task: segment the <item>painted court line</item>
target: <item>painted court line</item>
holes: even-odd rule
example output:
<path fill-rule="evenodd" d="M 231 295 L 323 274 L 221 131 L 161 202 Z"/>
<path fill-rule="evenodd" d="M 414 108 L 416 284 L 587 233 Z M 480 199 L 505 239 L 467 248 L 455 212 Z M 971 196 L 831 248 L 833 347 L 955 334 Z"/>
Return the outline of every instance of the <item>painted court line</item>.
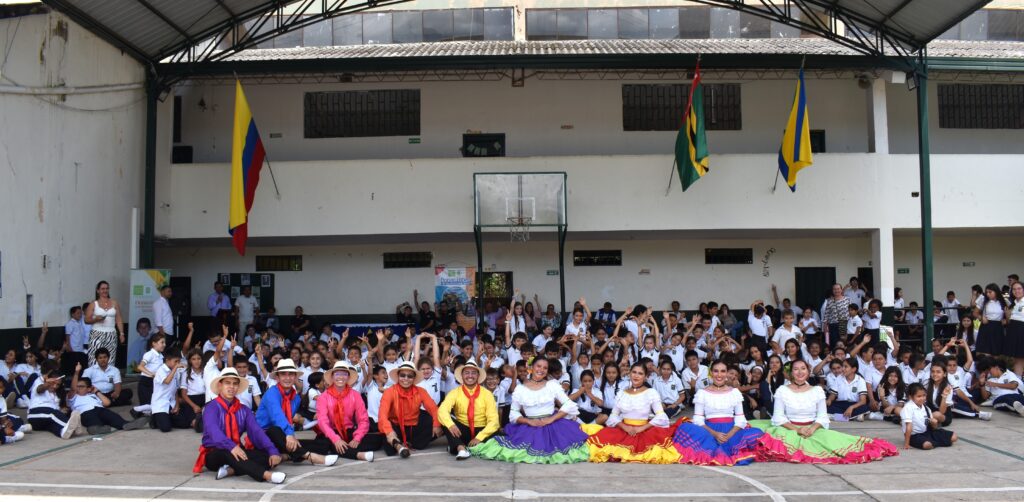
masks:
<path fill-rule="evenodd" d="M 960 437 L 960 440 L 967 443 L 981 448 L 1013 458 L 1020 461 L 1024 461 L 1024 457 L 1014 454 L 1010 452 L 986 445 L 966 438 Z"/>
<path fill-rule="evenodd" d="M 912 495 L 946 493 L 1024 493 L 1024 486 L 996 487 L 959 487 L 916 489 L 881 489 L 858 491 L 800 491 L 778 492 L 772 491 L 757 493 L 707 492 L 647 493 L 606 493 L 535 492 L 528 490 L 521 490 L 494 492 L 442 492 L 408 491 L 342 490 L 273 488 L 263 489 L 150 486 L 105 485 L 45 483 L 0 482 L 0 487 L 23 488 L 85 489 L 101 491 L 136 491 L 212 493 L 237 493 L 301 495 L 368 496 L 391 496 L 441 498 L 466 498 L 499 497 L 508 499 L 567 498 L 571 497 L 640 499 L 663 498 L 767 498 L 772 499 L 786 497 L 858 496 L 866 493 L 872 495 Z"/>
<path fill-rule="evenodd" d="M 736 472 L 716 467 L 706 466 L 700 466 L 704 469 L 739 479 L 753 486 L 771 498 L 772 502 L 784 502 L 785 498 L 777 492 L 772 489 L 765 484 L 750 477 Z"/>
<path fill-rule="evenodd" d="M 365 465 L 371 462 L 360 461 L 356 461 L 342 463 L 312 471 L 293 477 L 290 476 L 281 484 L 268 491 L 261 497 L 260 502 L 267 502 L 271 501 L 274 495 L 283 491 L 291 484 L 302 480 L 313 475 L 355 465 Z M 445 452 L 431 452 L 429 453 L 421 453 L 413 455 L 415 457 L 420 457 L 440 454 Z M 374 459 L 376 462 L 397 459 L 402 457 L 396 456 L 381 458 L 380 460 Z"/>

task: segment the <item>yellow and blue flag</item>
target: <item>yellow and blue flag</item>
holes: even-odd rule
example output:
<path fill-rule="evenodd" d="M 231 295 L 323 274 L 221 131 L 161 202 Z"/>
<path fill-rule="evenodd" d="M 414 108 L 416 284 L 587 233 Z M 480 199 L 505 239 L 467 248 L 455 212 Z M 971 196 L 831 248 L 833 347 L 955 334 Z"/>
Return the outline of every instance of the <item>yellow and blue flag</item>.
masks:
<path fill-rule="evenodd" d="M 231 180 L 229 215 L 229 230 L 235 247 L 240 254 L 244 256 L 247 237 L 248 214 L 251 209 L 265 156 L 265 150 L 242 88 L 240 81 L 236 80 L 236 92 L 233 130 Z"/>
<path fill-rule="evenodd" d="M 813 164 L 809 130 L 807 103 L 805 91 L 804 72 L 801 68 L 793 103 L 784 133 L 778 157 L 778 164 L 780 172 L 790 189 L 795 192 L 797 175 L 800 170 Z"/>

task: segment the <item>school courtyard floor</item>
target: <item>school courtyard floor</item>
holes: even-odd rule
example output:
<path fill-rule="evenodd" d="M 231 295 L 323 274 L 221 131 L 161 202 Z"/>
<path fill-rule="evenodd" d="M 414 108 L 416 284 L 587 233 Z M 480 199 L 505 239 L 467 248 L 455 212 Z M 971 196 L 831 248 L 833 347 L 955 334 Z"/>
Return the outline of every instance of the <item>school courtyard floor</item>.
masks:
<path fill-rule="evenodd" d="M 865 465 L 830 466 L 765 464 L 726 468 L 713 467 L 597 464 L 543 466 L 506 464 L 475 459 L 459 462 L 448 456 L 440 442 L 406 460 L 381 456 L 373 463 L 342 461 L 330 468 L 287 464 L 282 469 L 289 474 L 286 484 L 273 485 L 239 477 L 216 481 L 210 471 L 194 477 L 191 472 L 200 436 L 186 429 L 165 434 L 154 431 L 117 432 L 101 437 L 77 437 L 65 442 L 49 434 L 35 432 L 17 444 L 0 446 L 0 500 L 51 500 L 92 498 L 107 500 L 211 500 L 288 502 L 356 497 L 382 501 L 432 499 L 455 500 L 641 500 L 664 499 L 691 500 L 911 500 L 1024 500 L 1024 418 L 998 412 L 991 422 L 959 420 L 951 426 L 962 438 L 954 447 L 931 451 L 901 450 L 900 456 Z M 898 427 L 889 423 L 866 422 L 834 424 L 836 430 L 900 441 Z"/>

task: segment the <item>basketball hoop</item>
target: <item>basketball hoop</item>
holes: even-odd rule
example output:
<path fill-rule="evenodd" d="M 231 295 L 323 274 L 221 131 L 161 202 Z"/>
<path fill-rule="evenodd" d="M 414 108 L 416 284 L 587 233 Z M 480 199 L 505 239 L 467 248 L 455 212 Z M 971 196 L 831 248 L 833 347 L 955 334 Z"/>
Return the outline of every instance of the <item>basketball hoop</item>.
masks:
<path fill-rule="evenodd" d="M 530 238 L 530 228 L 533 218 L 531 217 L 520 216 L 518 217 L 508 217 L 507 219 L 510 229 L 510 242 L 527 242 Z"/>

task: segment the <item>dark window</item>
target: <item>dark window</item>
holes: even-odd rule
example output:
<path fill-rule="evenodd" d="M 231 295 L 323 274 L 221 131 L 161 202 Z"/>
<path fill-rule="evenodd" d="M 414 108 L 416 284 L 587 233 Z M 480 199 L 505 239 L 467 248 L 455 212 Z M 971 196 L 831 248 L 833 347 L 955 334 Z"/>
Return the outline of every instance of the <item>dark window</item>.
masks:
<path fill-rule="evenodd" d="M 684 7 L 679 9 L 679 20 L 680 38 L 687 39 L 705 39 L 710 37 L 710 21 L 711 9 L 707 7 Z"/>
<path fill-rule="evenodd" d="M 482 9 L 459 9 L 453 11 L 454 33 L 454 40 L 484 40 L 484 14 Z"/>
<path fill-rule="evenodd" d="M 648 39 L 650 35 L 648 15 L 648 9 L 618 9 L 618 30 L 620 39 Z"/>
<path fill-rule="evenodd" d="M 752 248 L 705 248 L 705 264 L 753 264 L 753 257 Z"/>
<path fill-rule="evenodd" d="M 432 265 L 432 252 L 393 252 L 391 253 L 383 253 L 383 269 L 408 268 L 430 268 Z"/>
<path fill-rule="evenodd" d="M 978 85 L 966 84 L 938 84 L 939 124 L 941 128 L 970 129 L 1024 129 L 1024 85 L 1016 84 L 982 84 Z"/>
<path fill-rule="evenodd" d="M 501 157 L 505 156 L 505 133 L 498 134 L 463 134 L 463 140 L 462 153 L 463 157 Z"/>
<path fill-rule="evenodd" d="M 557 10 L 528 9 L 526 13 L 527 33 L 528 40 L 553 40 L 557 39 L 558 30 L 557 17 Z"/>
<path fill-rule="evenodd" d="M 826 153 L 826 134 L 825 130 L 810 130 L 810 140 L 812 153 Z"/>
<path fill-rule="evenodd" d="M 1022 29 L 1022 24 L 1024 24 L 1024 12 L 1016 10 L 993 9 L 988 11 L 988 40 L 1011 41 L 1017 41 L 1024 40 L 1024 33 Z"/>
<path fill-rule="evenodd" d="M 559 40 L 566 40 L 587 39 L 587 11 L 582 9 L 566 9 L 557 11 L 557 36 Z"/>
<path fill-rule="evenodd" d="M 256 255 L 256 271 L 260 272 L 265 271 L 302 271 L 302 255 L 266 255 L 262 256 Z"/>
<path fill-rule="evenodd" d="M 412 136 L 420 134 L 420 92 L 417 88 L 413 90 L 404 89 L 396 90 L 309 92 L 304 95 L 304 138 L 310 138 L 393 136 Z"/>
<path fill-rule="evenodd" d="M 623 127 L 625 131 L 666 131 L 679 129 L 688 99 L 689 85 L 683 84 L 627 84 L 622 86 L 623 114 Z M 741 115 L 740 84 L 703 84 L 705 125 L 707 130 L 740 130 L 742 124 Z"/>
<path fill-rule="evenodd" d="M 395 11 L 393 14 L 393 43 L 414 43 L 423 41 L 423 27 L 422 12 L 418 11 Z"/>
<path fill-rule="evenodd" d="M 493 9 L 484 9 L 484 38 L 487 40 L 514 40 L 513 18 L 512 9 L 506 8 L 495 8 Z"/>
<path fill-rule="evenodd" d="M 173 103 L 173 143 L 181 143 L 182 115 L 182 97 L 179 95 L 175 95 Z"/>
<path fill-rule="evenodd" d="M 591 39 L 618 39 L 618 31 L 617 12 L 613 9 L 592 9 L 587 11 L 588 19 L 588 37 Z"/>
<path fill-rule="evenodd" d="M 423 40 L 426 42 L 451 41 L 453 37 L 453 14 L 451 10 L 439 10 L 435 11 L 424 11 L 422 16 L 423 24 Z"/>
<path fill-rule="evenodd" d="M 574 250 L 573 254 L 574 266 L 622 266 L 622 254 L 621 250 Z"/>

